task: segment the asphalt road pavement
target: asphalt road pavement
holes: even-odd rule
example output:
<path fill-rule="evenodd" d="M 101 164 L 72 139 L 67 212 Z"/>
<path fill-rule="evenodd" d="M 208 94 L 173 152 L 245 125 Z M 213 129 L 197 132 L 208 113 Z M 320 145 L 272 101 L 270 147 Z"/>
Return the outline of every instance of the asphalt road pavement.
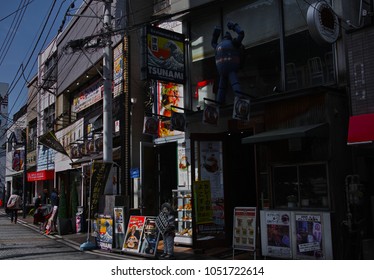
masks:
<path fill-rule="evenodd" d="M 0 211 L 0 260 L 103 260 L 126 259 L 126 256 L 115 254 L 91 251 L 80 251 L 78 246 L 71 244 L 65 240 L 56 236 L 48 236 L 40 233 L 26 223 L 19 221 L 17 224 L 11 223 L 9 218 L 2 209 Z"/>

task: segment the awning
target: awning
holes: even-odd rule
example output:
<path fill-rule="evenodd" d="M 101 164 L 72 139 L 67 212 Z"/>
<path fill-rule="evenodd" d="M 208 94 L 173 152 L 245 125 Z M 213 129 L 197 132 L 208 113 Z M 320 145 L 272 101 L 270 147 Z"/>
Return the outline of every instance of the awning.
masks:
<path fill-rule="evenodd" d="M 27 180 L 28 182 L 39 181 L 50 180 L 54 179 L 54 170 L 43 170 L 39 171 L 33 172 L 28 172 L 27 175 Z"/>
<path fill-rule="evenodd" d="M 349 122 L 348 136 L 347 143 L 348 145 L 359 144 L 363 144 L 372 143 L 374 140 L 374 114 L 363 114 L 361 115 L 351 116 Z"/>
<path fill-rule="evenodd" d="M 328 128 L 328 123 L 321 123 L 319 124 L 309 125 L 290 128 L 280 129 L 268 131 L 253 135 L 242 139 L 242 144 L 251 144 L 265 142 L 294 138 L 315 137 L 320 137 L 327 136 Z"/>

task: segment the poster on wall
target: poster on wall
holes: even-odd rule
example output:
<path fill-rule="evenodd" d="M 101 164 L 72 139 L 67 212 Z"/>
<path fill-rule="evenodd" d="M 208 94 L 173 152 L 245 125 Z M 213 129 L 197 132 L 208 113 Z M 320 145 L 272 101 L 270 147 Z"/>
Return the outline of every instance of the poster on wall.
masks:
<path fill-rule="evenodd" d="M 265 211 L 260 211 L 261 231 L 262 255 L 265 256 L 270 256 L 280 258 L 292 258 L 291 241 L 291 212 L 287 211 Z"/>
<path fill-rule="evenodd" d="M 178 113 L 183 113 L 182 109 L 184 104 L 183 97 L 183 85 L 170 82 L 157 82 L 157 113 L 161 118 L 159 122 L 159 128 L 158 137 L 165 137 L 169 136 L 182 135 L 184 131 L 172 130 L 172 124 L 171 119 L 173 112 Z"/>
<path fill-rule="evenodd" d="M 99 215 L 98 216 L 96 220 L 96 223 L 94 223 L 94 233 L 98 247 L 102 249 L 112 250 L 113 236 L 113 220 L 111 216 Z"/>
<path fill-rule="evenodd" d="M 184 40 L 185 38 L 183 34 L 152 26 L 149 26 L 147 32 L 147 69 L 148 67 L 147 75 L 148 79 L 167 81 L 179 83 L 183 84 L 185 80 L 185 53 Z"/>
<path fill-rule="evenodd" d="M 234 220 L 233 218 L 234 223 L 233 227 L 234 231 L 233 236 L 233 249 L 245 250 L 252 251 L 256 251 L 256 207 L 235 207 L 234 210 Z"/>
<path fill-rule="evenodd" d="M 211 199 L 213 215 L 213 222 L 218 229 L 223 230 L 225 221 L 224 212 L 224 201 L 223 178 L 223 173 L 222 168 L 223 164 L 222 151 L 222 143 L 218 141 L 200 141 L 200 152 L 201 174 L 201 180 L 210 182 Z"/>
<path fill-rule="evenodd" d="M 203 224 L 208 224 L 213 222 L 213 214 L 211 206 L 212 205 L 211 198 L 211 193 L 210 182 L 208 181 L 195 181 L 193 185 L 194 197 L 195 197 L 194 202 L 196 221 L 196 225 Z"/>
<path fill-rule="evenodd" d="M 307 213 L 309 212 L 299 213 L 296 212 L 292 214 L 292 219 L 294 223 L 294 229 L 296 236 L 294 239 L 294 252 L 295 258 L 300 259 L 332 259 L 331 230 L 329 220 L 329 213 Z"/>
<path fill-rule="evenodd" d="M 182 142 L 178 142 L 178 152 L 177 150 L 178 156 L 178 184 L 179 186 L 188 187 L 190 186 L 190 179 L 189 181 L 190 175 L 190 162 L 189 155 L 190 151 L 189 144 L 189 140 L 187 140 Z"/>
<path fill-rule="evenodd" d="M 115 241 L 115 245 L 117 249 L 120 249 L 124 241 L 125 230 L 124 225 L 124 207 L 116 207 L 113 209 L 114 213 L 114 231 Z"/>

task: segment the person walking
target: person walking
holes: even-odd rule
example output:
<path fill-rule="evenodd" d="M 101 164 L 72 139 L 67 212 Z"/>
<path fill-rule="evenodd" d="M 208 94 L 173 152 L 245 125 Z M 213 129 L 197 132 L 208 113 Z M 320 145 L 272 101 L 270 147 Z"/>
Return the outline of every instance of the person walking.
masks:
<path fill-rule="evenodd" d="M 12 224 L 14 220 L 15 225 L 17 223 L 18 215 L 18 210 L 22 209 L 21 208 L 21 198 L 18 193 L 18 191 L 14 191 L 12 195 L 9 198 L 7 204 L 7 209 L 9 210 Z"/>

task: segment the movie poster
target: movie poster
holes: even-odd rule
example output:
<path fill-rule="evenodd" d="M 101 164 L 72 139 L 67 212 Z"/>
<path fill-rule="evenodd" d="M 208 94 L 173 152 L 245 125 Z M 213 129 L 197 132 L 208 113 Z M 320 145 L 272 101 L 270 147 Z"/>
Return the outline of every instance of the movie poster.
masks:
<path fill-rule="evenodd" d="M 291 233 L 292 235 L 290 218 L 291 213 L 288 211 L 261 211 L 261 227 L 262 239 L 261 237 L 262 245 L 262 254 L 265 256 L 270 256 L 282 258 L 292 258 L 291 239 Z"/>
<path fill-rule="evenodd" d="M 322 238 L 322 220 L 321 215 L 317 214 L 295 214 L 296 230 L 296 253 L 299 257 L 302 256 L 309 256 L 314 258 L 312 259 L 320 259 L 323 257 Z"/>
<path fill-rule="evenodd" d="M 140 244 L 140 240 L 143 230 L 146 216 L 130 216 L 124 242 L 122 248 L 123 251 L 128 252 L 137 253 L 139 252 Z"/>
<path fill-rule="evenodd" d="M 179 109 L 184 107 L 183 94 L 183 85 L 170 82 L 158 82 L 157 84 L 158 106 L 157 113 L 160 117 L 158 135 L 158 137 L 164 137 L 180 135 L 184 133 L 183 131 L 175 130 L 172 129 L 172 125 L 171 118 L 173 113 L 183 113 L 183 109 Z"/>
<path fill-rule="evenodd" d="M 143 255 L 148 255 L 153 256 L 156 254 L 157 250 L 158 243 L 159 237 L 159 231 L 156 226 L 155 217 L 146 217 L 145 220 L 143 231 L 141 238 L 140 245 L 139 253 Z"/>
<path fill-rule="evenodd" d="M 125 230 L 124 225 L 124 208 L 122 207 L 115 207 L 114 210 L 114 226 L 115 240 L 115 244 L 116 248 L 120 249 L 124 241 Z"/>

